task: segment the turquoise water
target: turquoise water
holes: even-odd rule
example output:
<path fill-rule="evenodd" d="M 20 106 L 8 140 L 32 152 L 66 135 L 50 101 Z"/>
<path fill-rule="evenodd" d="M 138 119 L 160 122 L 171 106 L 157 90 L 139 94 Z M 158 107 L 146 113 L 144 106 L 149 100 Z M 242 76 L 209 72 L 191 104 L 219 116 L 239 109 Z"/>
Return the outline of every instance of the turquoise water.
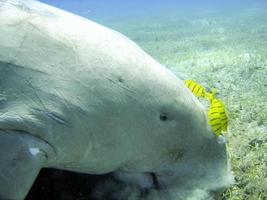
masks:
<path fill-rule="evenodd" d="M 214 0 L 206 0 L 202 1 L 192 0 L 184 1 L 186 0 L 168 0 L 164 1 L 160 0 L 149 0 L 145 1 L 139 0 L 135 1 L 117 0 L 94 0 L 88 1 L 84 0 L 76 1 L 60 0 L 62 1 L 48 0 L 42 0 L 42 2 L 61 8 L 85 17 L 89 17 L 96 20 L 100 18 L 112 18 L 120 16 L 129 16 L 136 17 L 140 14 L 150 16 L 156 14 L 160 15 L 164 12 L 175 12 L 178 10 L 185 10 L 188 12 L 198 10 L 212 10 L 210 9 L 226 10 L 224 11 L 245 8 L 250 8 L 260 6 L 260 7 L 265 6 L 266 9 L 266 1 L 262 0 L 235 0 L 231 1 L 227 0 L 226 1 Z"/>
<path fill-rule="evenodd" d="M 175 72 L 183 73 L 183 79 L 192 78 L 208 88 L 216 88 L 219 96 L 226 105 L 229 113 L 230 122 L 227 135 L 228 139 L 228 150 L 233 172 L 236 177 L 236 183 L 217 199 L 234 200 L 238 199 L 261 200 L 267 199 L 266 159 L 267 145 L 267 1 L 200 1 L 171 1 L 123 1 L 119 0 L 103 1 L 94 0 L 90 1 L 44 0 L 44 2 L 85 17 L 123 33 L 134 41 L 157 60 Z"/>

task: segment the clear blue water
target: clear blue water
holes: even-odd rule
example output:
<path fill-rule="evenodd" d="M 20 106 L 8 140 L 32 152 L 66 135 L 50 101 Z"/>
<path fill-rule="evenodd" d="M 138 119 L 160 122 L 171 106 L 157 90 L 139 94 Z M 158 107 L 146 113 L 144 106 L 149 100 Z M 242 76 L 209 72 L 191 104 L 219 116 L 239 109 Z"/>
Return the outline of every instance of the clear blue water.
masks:
<path fill-rule="evenodd" d="M 163 15 L 167 13 L 174 13 L 184 11 L 191 13 L 208 10 L 225 11 L 229 11 L 234 10 L 238 12 L 242 9 L 259 7 L 263 8 L 265 7 L 267 13 L 267 1 L 263 0 L 220 0 L 205 0 L 201 1 L 193 0 L 148 0 L 144 1 L 140 0 L 133 1 L 127 0 L 81 0 L 77 1 L 63 0 L 40 0 L 43 2 L 63 9 L 94 20 L 115 18 L 124 17 L 137 17 L 146 16 Z"/>

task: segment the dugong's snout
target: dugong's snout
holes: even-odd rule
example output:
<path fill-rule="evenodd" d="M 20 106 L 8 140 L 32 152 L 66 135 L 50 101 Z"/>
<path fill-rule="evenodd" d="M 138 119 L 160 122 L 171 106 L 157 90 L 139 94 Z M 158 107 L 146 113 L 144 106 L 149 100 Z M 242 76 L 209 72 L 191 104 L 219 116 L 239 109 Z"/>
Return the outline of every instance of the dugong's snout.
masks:
<path fill-rule="evenodd" d="M 161 191 L 171 191 L 177 195 L 177 192 L 181 194 L 186 191 L 201 190 L 206 191 L 221 191 L 230 184 L 232 180 L 232 176 L 230 172 L 225 143 L 220 143 L 217 136 L 213 133 L 208 123 L 207 110 L 191 92 L 184 86 L 182 82 L 174 77 L 171 77 L 163 93 L 165 95 L 158 96 L 159 100 L 163 105 L 159 119 L 160 128 L 156 130 L 154 135 L 156 146 L 154 150 L 157 155 L 153 155 L 156 161 L 151 158 L 147 158 L 151 162 L 155 162 L 150 172 L 153 174 L 153 179 L 154 187 Z M 188 194 L 183 195 L 188 197 Z"/>

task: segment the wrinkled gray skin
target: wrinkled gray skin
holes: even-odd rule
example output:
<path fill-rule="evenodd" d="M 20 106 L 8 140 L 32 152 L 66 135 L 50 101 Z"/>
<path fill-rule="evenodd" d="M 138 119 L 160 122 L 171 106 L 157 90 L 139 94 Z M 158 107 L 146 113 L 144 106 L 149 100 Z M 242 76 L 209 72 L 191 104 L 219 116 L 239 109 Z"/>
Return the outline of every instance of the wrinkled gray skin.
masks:
<path fill-rule="evenodd" d="M 109 172 L 117 172 L 116 177 L 130 184 L 135 184 L 142 188 L 157 188 L 158 196 L 163 199 L 176 199 L 166 191 L 171 190 L 176 191 L 176 195 L 184 193 L 181 188 L 199 187 L 215 190 L 226 185 L 224 180 L 228 173 L 225 145 L 219 144 L 208 126 L 205 111 L 198 101 L 178 78 L 144 52 L 134 43 L 119 33 L 77 16 L 38 2 L 25 0 L 0 0 L 0 199 L 20 200 L 24 198 L 42 167 L 50 167 L 94 174 L 101 174 Z M 191 196 L 185 192 L 184 196 Z"/>

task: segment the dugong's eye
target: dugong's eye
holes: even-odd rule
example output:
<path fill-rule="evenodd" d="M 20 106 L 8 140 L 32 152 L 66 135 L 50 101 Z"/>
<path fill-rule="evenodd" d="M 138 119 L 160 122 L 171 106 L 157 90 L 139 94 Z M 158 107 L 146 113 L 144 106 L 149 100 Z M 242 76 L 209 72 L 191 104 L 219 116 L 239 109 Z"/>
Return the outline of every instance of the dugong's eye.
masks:
<path fill-rule="evenodd" d="M 161 113 L 160 116 L 160 120 L 163 121 L 167 121 L 168 119 L 168 117 L 166 113 Z"/>

